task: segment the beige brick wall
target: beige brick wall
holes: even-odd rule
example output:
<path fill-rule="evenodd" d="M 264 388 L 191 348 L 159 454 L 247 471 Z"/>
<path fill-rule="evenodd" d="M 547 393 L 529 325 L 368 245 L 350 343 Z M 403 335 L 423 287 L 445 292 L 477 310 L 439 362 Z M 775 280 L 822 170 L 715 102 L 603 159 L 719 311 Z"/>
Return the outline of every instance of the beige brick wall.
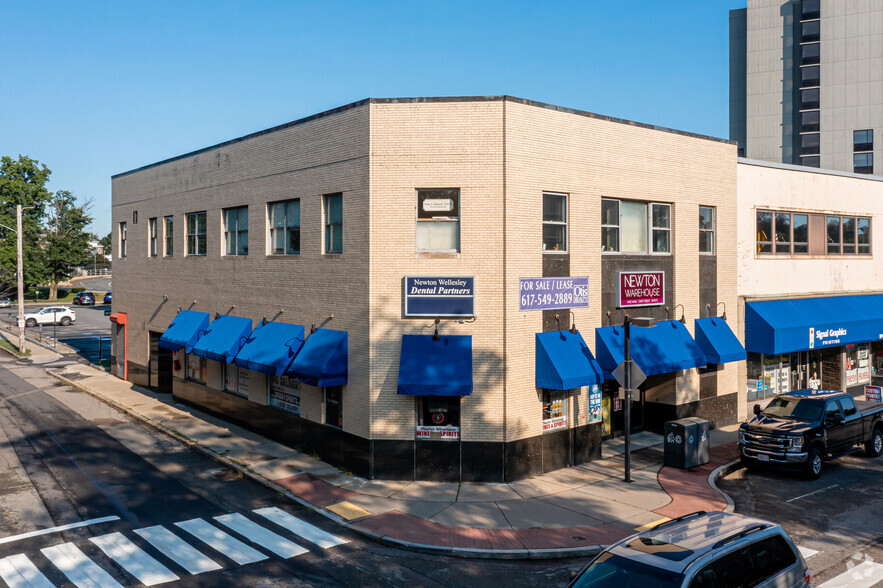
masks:
<path fill-rule="evenodd" d="M 368 231 L 368 110 L 367 104 L 189 155 L 113 178 L 113 223 L 128 223 L 128 256 L 114 261 L 114 311 L 128 313 L 129 360 L 146 366 L 149 350 L 148 329 L 164 331 L 180 307 L 209 313 L 229 313 L 259 321 L 262 317 L 305 326 L 323 321 L 317 314 L 335 314 L 326 327 L 349 332 L 349 379 L 343 402 L 345 430 L 368 437 L 368 269 L 370 253 Z M 296 256 L 267 256 L 267 203 L 291 198 L 301 199 L 301 254 Z M 249 256 L 222 257 L 221 209 L 249 205 Z M 340 256 L 323 256 L 322 195 L 342 191 L 345 222 L 343 252 Z M 174 257 L 148 257 L 148 218 L 175 215 Z M 185 257 L 185 213 L 207 210 L 207 256 Z M 305 418 L 321 421 L 321 390 L 305 386 L 301 387 Z M 251 383 L 251 399 L 266 403 L 266 379 L 257 373 Z M 132 225 L 132 211 L 138 211 L 139 223 Z"/>

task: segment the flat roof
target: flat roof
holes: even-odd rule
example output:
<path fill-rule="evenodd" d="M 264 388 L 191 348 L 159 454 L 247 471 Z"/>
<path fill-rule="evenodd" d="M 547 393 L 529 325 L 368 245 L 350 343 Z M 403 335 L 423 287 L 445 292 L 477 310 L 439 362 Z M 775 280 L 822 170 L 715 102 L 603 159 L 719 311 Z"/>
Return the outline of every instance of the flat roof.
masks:
<path fill-rule="evenodd" d="M 422 97 L 382 98 L 369 98 L 361 100 L 250 134 L 156 162 L 110 176 L 114 179 L 149 169 L 161 165 L 267 134 L 275 132 L 350 110 L 369 104 L 400 104 L 459 102 L 510 102 L 532 106 L 636 127 L 649 129 L 728 144 L 736 144 L 735 141 L 649 124 L 603 115 L 581 110 L 505 95 L 488 96 Z"/>
<path fill-rule="evenodd" d="M 772 168 L 805 173 L 811 173 L 844 177 L 863 180 L 878 181 L 883 181 L 883 176 L 868 174 L 863 174 L 823 168 L 819 168 L 761 160 L 738 157 L 736 163 L 747 165 Z"/>

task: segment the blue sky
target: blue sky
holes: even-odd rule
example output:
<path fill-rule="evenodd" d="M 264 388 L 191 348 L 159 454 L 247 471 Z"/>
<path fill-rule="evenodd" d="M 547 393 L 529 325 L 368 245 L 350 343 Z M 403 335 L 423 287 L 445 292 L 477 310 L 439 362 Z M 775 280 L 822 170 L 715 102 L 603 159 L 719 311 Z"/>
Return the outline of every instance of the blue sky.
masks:
<path fill-rule="evenodd" d="M 4 29 L 0 39 L 0 155 L 29 155 L 51 168 L 50 190 L 67 189 L 82 199 L 93 199 L 94 232 L 102 237 L 110 231 L 111 175 L 369 97 L 488 95 L 505 94 L 718 137 L 728 137 L 728 10 L 745 6 L 745 0 L 595 0 L 543 2 L 459 0 L 411 2 L 371 1 L 301 2 L 219 1 L 83 2 L 3 2 Z"/>

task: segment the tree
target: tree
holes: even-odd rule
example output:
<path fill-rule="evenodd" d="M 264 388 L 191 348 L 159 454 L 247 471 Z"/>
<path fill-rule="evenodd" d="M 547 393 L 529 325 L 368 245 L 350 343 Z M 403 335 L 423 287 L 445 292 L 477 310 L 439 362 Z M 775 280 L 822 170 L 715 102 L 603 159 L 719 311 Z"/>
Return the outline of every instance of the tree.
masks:
<path fill-rule="evenodd" d="M 91 200 L 78 206 L 72 194 L 65 190 L 59 190 L 52 198 L 48 208 L 47 225 L 44 253 L 44 258 L 50 287 L 49 299 L 57 299 L 58 282 L 70 277 L 72 267 L 84 264 L 92 259 L 92 250 L 90 246 L 90 234 L 84 230 L 92 221 L 87 211 L 91 206 Z"/>
<path fill-rule="evenodd" d="M 41 252 L 42 230 L 41 221 L 44 215 L 45 207 L 52 195 L 45 186 L 51 172 L 46 166 L 26 156 L 19 155 L 17 161 L 7 156 L 0 157 L 0 295 L 10 294 L 16 287 L 17 252 L 16 219 L 16 205 L 20 204 L 24 207 L 22 216 L 24 267 L 23 277 L 25 284 L 35 284 L 41 282 L 46 275 Z"/>
<path fill-rule="evenodd" d="M 112 242 L 112 234 L 110 231 L 107 235 L 99 240 L 99 244 L 103 246 L 106 251 L 110 251 Z"/>

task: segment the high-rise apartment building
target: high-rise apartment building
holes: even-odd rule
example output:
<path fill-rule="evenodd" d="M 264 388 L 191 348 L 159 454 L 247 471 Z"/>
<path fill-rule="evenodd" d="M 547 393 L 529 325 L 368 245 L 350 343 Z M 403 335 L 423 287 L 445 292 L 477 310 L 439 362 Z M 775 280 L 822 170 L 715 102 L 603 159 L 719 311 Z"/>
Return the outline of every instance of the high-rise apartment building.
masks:
<path fill-rule="evenodd" d="M 881 134 L 883 130 L 883 2 L 876 0 L 748 0 L 746 9 L 732 10 L 730 16 L 730 138 L 738 142 L 740 154 L 748 158 L 859 173 L 881 173 Z"/>

